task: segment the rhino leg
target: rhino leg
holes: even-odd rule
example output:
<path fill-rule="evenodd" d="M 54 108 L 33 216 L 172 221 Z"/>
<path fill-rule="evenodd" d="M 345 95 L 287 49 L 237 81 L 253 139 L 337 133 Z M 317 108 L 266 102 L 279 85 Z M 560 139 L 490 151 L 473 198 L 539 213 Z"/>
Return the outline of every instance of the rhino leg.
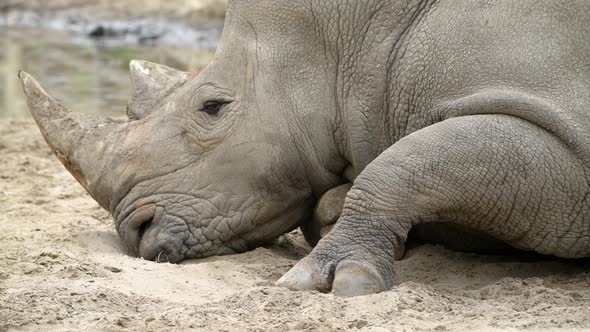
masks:
<path fill-rule="evenodd" d="M 590 207 L 585 198 L 590 190 L 585 174 L 586 167 L 564 142 L 543 128 L 517 117 L 490 114 L 453 118 L 438 123 L 407 136 L 386 150 L 362 171 L 348 194 L 341 217 L 330 234 L 321 240 L 311 253 L 297 264 L 278 281 L 278 285 L 300 290 L 304 289 L 331 290 L 337 295 L 354 296 L 384 291 L 399 283 L 394 266 L 395 247 L 404 242 L 413 225 L 429 222 L 451 222 L 488 234 L 518 248 L 564 257 L 582 257 L 590 255 Z"/>
<path fill-rule="evenodd" d="M 315 208 L 313 217 L 301 225 L 301 229 L 307 242 L 313 247 L 317 244 L 320 239 L 329 233 L 333 226 L 337 221 L 342 211 L 346 195 L 353 184 L 347 183 L 331 189 L 324 193 L 317 203 Z"/>
<path fill-rule="evenodd" d="M 301 226 L 301 230 L 308 244 L 315 247 L 321 238 L 325 237 L 331 231 L 338 220 L 342 212 L 346 196 L 352 186 L 350 182 L 328 190 L 320 199 L 315 208 L 313 218 L 309 219 Z M 406 251 L 404 242 L 395 250 L 395 260 L 402 260 Z"/>
<path fill-rule="evenodd" d="M 504 254 L 516 251 L 513 247 L 484 233 L 478 232 L 460 225 L 449 223 L 426 223 L 416 225 L 412 228 L 408 236 L 408 242 L 416 244 L 429 243 L 442 245 L 451 250 L 488 254 Z M 352 187 L 352 183 L 346 183 L 329 190 L 321 197 L 315 208 L 313 217 L 304 222 L 300 227 L 305 239 L 311 247 L 315 247 L 321 238 L 325 237 L 333 228 L 342 213 L 346 196 Z M 405 255 L 407 246 L 403 242 L 395 251 L 395 260 L 401 260 Z"/>

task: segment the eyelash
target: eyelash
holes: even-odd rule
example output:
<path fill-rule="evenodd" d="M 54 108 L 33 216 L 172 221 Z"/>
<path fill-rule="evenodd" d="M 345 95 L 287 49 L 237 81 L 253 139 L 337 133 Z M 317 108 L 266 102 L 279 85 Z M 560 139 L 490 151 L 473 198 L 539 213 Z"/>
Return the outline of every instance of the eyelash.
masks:
<path fill-rule="evenodd" d="M 208 101 L 204 103 L 203 107 L 200 111 L 204 112 L 208 114 L 213 115 L 217 114 L 226 103 L 222 101 L 218 101 L 212 100 L 214 101 Z"/>

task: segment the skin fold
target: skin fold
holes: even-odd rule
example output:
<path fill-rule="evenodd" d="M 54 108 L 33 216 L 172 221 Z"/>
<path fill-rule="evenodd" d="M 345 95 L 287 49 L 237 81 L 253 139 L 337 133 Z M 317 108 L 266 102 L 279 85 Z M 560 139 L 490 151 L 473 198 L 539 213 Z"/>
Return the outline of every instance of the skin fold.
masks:
<path fill-rule="evenodd" d="M 171 261 L 246 251 L 303 224 L 307 240 L 319 241 L 313 251 L 280 279 L 278 285 L 298 290 L 314 289 L 348 297 L 384 291 L 398 284 L 394 259 L 402 249 L 410 231 L 431 224 L 430 236 L 464 249 L 470 246 L 447 238 L 449 227 L 516 248 L 568 258 L 590 257 L 590 206 L 588 202 L 590 154 L 590 25 L 590 1 L 379 0 L 355 1 L 337 0 L 229 0 L 224 32 L 214 60 L 196 76 L 145 62 L 131 62 L 133 85 L 127 122 L 71 113 L 49 96 L 29 74 L 19 72 L 31 111 L 50 147 L 81 184 L 114 217 L 117 230 L 131 252 L 147 259 Z M 320 196 L 347 182 L 353 186 L 339 195 L 344 204 L 331 231 L 320 240 L 308 224 Z"/>

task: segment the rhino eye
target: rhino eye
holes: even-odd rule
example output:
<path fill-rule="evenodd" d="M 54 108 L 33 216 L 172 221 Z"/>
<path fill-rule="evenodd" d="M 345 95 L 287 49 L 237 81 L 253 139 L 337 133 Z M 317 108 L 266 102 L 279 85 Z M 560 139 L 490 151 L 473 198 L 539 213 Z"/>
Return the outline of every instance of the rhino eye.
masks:
<path fill-rule="evenodd" d="M 201 111 L 212 115 L 217 114 L 220 110 L 224 103 L 220 101 L 209 101 L 205 102 Z"/>

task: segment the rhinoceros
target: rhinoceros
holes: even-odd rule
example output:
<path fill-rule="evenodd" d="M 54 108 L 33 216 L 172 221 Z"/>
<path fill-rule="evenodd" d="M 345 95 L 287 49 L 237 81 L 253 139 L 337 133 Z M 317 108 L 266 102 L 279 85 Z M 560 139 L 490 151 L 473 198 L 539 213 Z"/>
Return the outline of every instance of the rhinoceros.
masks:
<path fill-rule="evenodd" d="M 117 231 L 132 253 L 147 259 L 178 262 L 184 259 L 242 252 L 272 240 L 310 220 L 317 199 L 331 189 L 348 182 L 353 184 L 346 196 L 337 222 L 305 259 L 301 260 L 276 283 L 294 290 L 333 291 L 336 295 L 351 296 L 385 291 L 397 284 L 394 257 L 414 225 L 448 223 L 503 241 L 514 248 L 567 258 L 590 257 L 590 1 L 582 0 L 363 0 L 229 0 L 224 30 L 214 59 L 201 73 L 195 75 L 140 61 L 132 62 L 133 90 L 125 121 L 66 111 L 28 73 L 19 73 L 33 115 L 51 149 L 91 196 L 113 215 Z"/>

